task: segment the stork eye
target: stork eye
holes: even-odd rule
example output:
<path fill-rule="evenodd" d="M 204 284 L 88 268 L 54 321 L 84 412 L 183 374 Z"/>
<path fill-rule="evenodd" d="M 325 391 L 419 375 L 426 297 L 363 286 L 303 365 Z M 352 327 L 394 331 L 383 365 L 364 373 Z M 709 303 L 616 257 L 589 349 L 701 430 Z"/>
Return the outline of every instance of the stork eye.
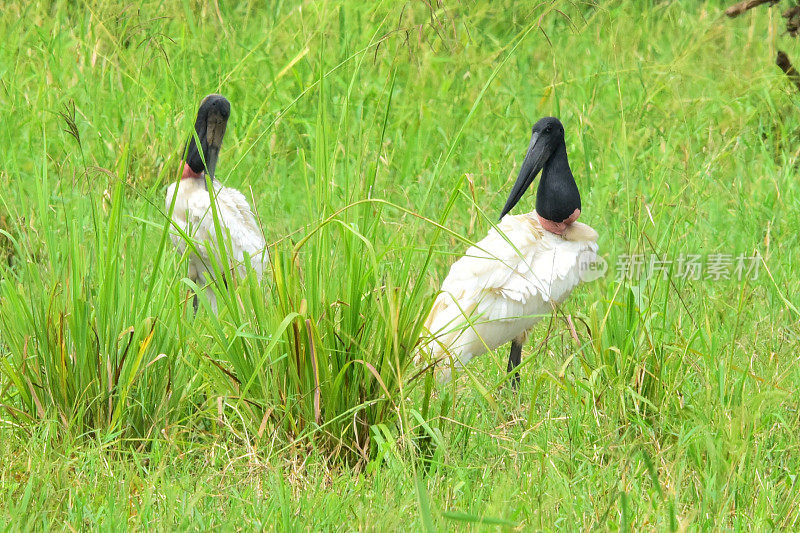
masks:
<path fill-rule="evenodd" d="M 553 126 L 549 125 L 545 128 L 545 133 L 550 133 L 552 129 L 552 127 Z"/>

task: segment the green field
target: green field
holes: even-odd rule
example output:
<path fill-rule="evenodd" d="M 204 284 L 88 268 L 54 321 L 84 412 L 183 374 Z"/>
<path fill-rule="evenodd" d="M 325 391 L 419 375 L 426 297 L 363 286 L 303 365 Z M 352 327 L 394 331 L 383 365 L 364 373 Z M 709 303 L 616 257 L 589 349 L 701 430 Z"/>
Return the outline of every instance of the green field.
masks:
<path fill-rule="evenodd" d="M 0 522 L 13 530 L 151 529 L 164 530 L 566 530 L 800 529 L 800 258 L 799 93 L 773 62 L 778 49 L 800 62 L 800 43 L 785 33 L 779 7 L 761 7 L 733 20 L 723 16 L 724 2 L 420 1 L 184 2 L 6 2 L 0 24 Z M 538 324 L 524 351 L 519 394 L 507 385 L 505 348 L 476 360 L 456 383 L 441 386 L 412 362 L 424 318 L 450 263 L 494 224 L 525 155 L 533 122 L 548 114 L 560 117 L 584 207 L 581 220 L 596 228 L 608 274 L 577 289 L 556 315 Z M 272 266 L 260 285 L 251 274 L 218 290 L 219 316 L 202 306 L 194 316 L 185 258 L 173 253 L 164 206 L 165 187 L 180 177 L 180 155 L 203 95 L 223 93 L 233 105 L 216 177 L 250 197 L 270 247 Z M 627 261 L 664 266 L 619 278 Z M 680 269 L 694 255 L 705 269 L 695 280 Z M 535 195 L 528 193 L 515 212 L 532 209 Z M 742 277 L 735 271 L 740 258 L 752 259 Z"/>

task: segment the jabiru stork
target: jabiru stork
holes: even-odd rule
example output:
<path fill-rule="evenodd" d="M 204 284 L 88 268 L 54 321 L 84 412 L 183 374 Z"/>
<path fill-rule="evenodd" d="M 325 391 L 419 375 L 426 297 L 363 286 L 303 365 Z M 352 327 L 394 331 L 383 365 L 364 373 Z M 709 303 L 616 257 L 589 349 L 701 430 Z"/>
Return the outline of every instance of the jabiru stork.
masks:
<path fill-rule="evenodd" d="M 425 324 L 429 336 L 423 347 L 433 361 L 446 364 L 439 374 L 440 381 L 450 380 L 452 368 L 459 369 L 472 358 L 511 342 L 507 371 L 513 372 L 512 387 L 518 388 L 522 347 L 530 330 L 542 317 L 550 314 L 580 282 L 585 269 L 597 260 L 597 233 L 590 226 L 576 222 L 581 210 L 580 195 L 568 162 L 563 126 L 557 118 L 545 117 L 534 125 L 529 146 L 518 176 L 501 214 L 499 224 L 451 266 Z M 508 215 L 524 194 L 540 171 L 542 175 L 537 190 L 535 211 L 526 214 Z"/>
<path fill-rule="evenodd" d="M 236 189 L 223 186 L 216 178 L 215 171 L 231 108 L 229 101 L 221 95 L 211 94 L 204 98 L 199 107 L 195 124 L 196 137 L 200 145 L 200 150 L 193 135 L 187 144 L 181 181 L 170 185 L 166 194 L 167 213 L 171 209 L 173 202 L 172 221 L 195 242 L 194 251 L 189 258 L 188 277 L 204 290 L 212 309 L 216 313 L 216 299 L 210 285 L 214 280 L 210 261 L 211 253 L 219 262 L 217 238 L 211 205 L 212 199 L 215 203 L 221 232 L 228 256 L 239 274 L 244 277 L 248 262 L 260 280 L 268 258 L 265 240 L 254 215 L 244 195 Z M 187 241 L 184 235 L 173 232 L 171 238 L 178 255 L 185 253 Z M 213 190 L 208 190 L 206 173 Z M 197 294 L 193 304 L 197 311 Z"/>

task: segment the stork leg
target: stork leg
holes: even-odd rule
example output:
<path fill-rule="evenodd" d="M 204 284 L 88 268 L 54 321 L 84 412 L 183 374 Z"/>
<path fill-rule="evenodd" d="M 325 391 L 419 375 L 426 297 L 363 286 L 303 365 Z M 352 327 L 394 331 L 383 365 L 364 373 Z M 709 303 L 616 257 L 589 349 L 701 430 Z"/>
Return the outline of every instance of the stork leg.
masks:
<path fill-rule="evenodd" d="M 521 362 L 522 341 L 518 338 L 513 340 L 512 340 L 510 353 L 508 361 L 507 372 L 515 372 L 511 380 L 511 385 L 514 390 L 518 390 L 520 381 L 519 373 L 516 369 Z"/>
<path fill-rule="evenodd" d="M 204 292 L 204 297 L 208 302 L 213 313 L 217 315 L 217 306 L 215 294 L 211 285 L 214 281 L 209 281 L 211 277 L 208 272 L 199 272 L 195 282 L 200 290 Z M 198 302 L 199 294 L 196 292 L 194 301 L 195 313 L 198 311 Z"/>
<path fill-rule="evenodd" d="M 198 285 L 199 279 L 199 274 L 196 267 L 190 259 L 188 270 L 188 278 Z M 199 307 L 198 295 L 196 291 L 193 291 L 193 306 L 194 316 L 196 316 L 198 311 Z"/>

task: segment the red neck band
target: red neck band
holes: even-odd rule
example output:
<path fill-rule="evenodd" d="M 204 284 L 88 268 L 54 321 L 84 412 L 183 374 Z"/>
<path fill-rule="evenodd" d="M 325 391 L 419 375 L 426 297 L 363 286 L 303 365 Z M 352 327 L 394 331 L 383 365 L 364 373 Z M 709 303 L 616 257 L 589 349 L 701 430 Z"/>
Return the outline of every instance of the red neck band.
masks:
<path fill-rule="evenodd" d="M 537 214 L 538 219 L 543 229 L 559 235 L 563 235 L 567 227 L 576 221 L 580 215 L 580 209 L 576 209 L 568 218 L 561 222 L 557 222 L 546 219 Z"/>
<path fill-rule="evenodd" d="M 191 178 L 197 178 L 201 177 L 203 173 L 201 172 L 198 173 L 192 170 L 192 168 L 187 164 L 189 163 L 185 163 L 184 166 L 183 170 L 182 179 Z"/>

